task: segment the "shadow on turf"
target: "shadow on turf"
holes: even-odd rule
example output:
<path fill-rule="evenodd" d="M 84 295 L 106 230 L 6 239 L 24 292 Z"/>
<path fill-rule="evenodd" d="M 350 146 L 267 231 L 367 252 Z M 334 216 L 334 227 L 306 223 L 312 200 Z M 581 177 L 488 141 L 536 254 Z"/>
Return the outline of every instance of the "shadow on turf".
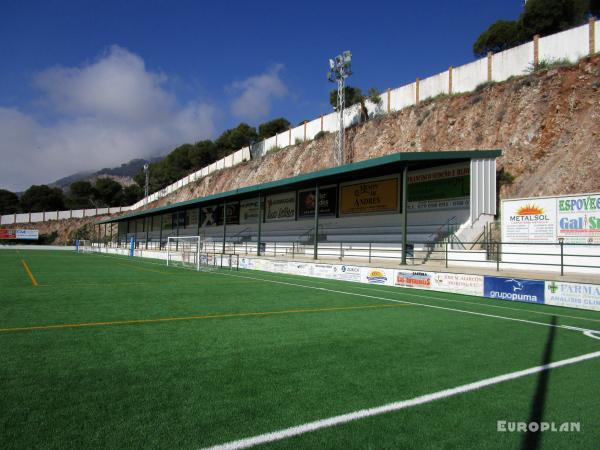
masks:
<path fill-rule="evenodd" d="M 538 424 L 542 422 L 550 373 L 549 369 L 539 372 L 535 393 L 531 405 L 528 423 L 536 422 Z M 545 365 L 550 363 L 554 344 L 556 326 L 556 316 L 552 316 L 551 324 L 554 326 L 549 327 L 549 332 L 546 343 L 542 360 L 541 365 Z M 540 448 L 541 438 L 541 432 L 528 432 L 524 435 L 521 447 L 524 450 L 534 450 Z"/>

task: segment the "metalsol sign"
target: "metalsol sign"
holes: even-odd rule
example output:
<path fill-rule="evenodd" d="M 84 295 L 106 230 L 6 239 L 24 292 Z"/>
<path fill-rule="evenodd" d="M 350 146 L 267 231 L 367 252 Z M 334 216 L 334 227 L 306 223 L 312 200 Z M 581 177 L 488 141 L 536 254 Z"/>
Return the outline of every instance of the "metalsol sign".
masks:
<path fill-rule="evenodd" d="M 557 241 L 556 232 L 556 208 L 554 199 L 526 199 L 517 201 L 506 201 L 502 203 L 502 218 L 503 216 L 502 239 L 505 242 L 535 242 L 554 243 Z"/>

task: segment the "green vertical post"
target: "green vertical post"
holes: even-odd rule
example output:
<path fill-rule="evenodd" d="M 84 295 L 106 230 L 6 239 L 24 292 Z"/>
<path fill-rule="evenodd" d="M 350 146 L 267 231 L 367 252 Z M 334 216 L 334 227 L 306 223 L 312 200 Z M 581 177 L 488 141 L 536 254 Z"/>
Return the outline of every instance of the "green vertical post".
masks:
<path fill-rule="evenodd" d="M 226 203 L 223 203 L 223 237 L 222 250 L 222 254 L 226 253 L 225 252 L 226 234 L 226 230 L 227 214 Z"/>
<path fill-rule="evenodd" d="M 403 171 L 402 178 L 402 201 L 401 210 L 403 215 L 402 230 L 402 251 L 401 264 L 406 266 L 407 262 L 407 239 L 408 215 L 407 202 L 408 194 L 407 196 L 408 184 L 407 178 L 408 172 L 408 168 L 405 164 Z"/>
<path fill-rule="evenodd" d="M 320 198 L 319 185 L 317 184 L 315 188 L 315 205 L 314 228 L 314 252 L 313 259 L 318 260 L 318 238 L 319 216 L 319 210 Z"/>
<path fill-rule="evenodd" d="M 162 240 L 163 222 L 163 214 L 159 215 L 160 224 L 159 237 L 159 252 L 162 248 Z"/>
<path fill-rule="evenodd" d="M 146 237 L 145 249 L 147 250 L 148 248 L 149 234 L 149 230 L 152 224 L 152 216 L 147 216 L 145 219 Z"/>
<path fill-rule="evenodd" d="M 263 215 L 263 206 L 262 193 L 259 193 L 259 201 L 258 199 L 259 204 L 258 209 L 259 207 L 258 216 L 258 226 L 257 247 L 257 256 L 261 256 L 261 230 Z"/>
<path fill-rule="evenodd" d="M 201 220 L 201 207 L 198 207 L 197 225 L 197 235 L 200 236 Z"/>
<path fill-rule="evenodd" d="M 179 219 L 180 221 L 179 215 L 179 211 L 177 211 L 173 214 L 175 214 L 176 228 L 176 236 L 179 237 Z M 180 241 L 176 240 L 176 251 L 178 251 L 179 242 Z"/>

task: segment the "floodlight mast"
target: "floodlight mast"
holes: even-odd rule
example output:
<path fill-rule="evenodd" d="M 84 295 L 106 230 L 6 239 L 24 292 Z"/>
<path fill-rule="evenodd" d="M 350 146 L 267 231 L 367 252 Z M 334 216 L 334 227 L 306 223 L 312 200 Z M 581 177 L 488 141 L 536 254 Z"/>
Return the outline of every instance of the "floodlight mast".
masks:
<path fill-rule="evenodd" d="M 328 80 L 337 84 L 338 89 L 337 96 L 337 105 L 339 128 L 335 143 L 334 156 L 334 165 L 339 166 L 345 164 L 344 139 L 344 117 L 345 95 L 345 79 L 352 74 L 351 67 L 351 59 L 352 55 L 350 51 L 344 51 L 341 55 L 337 55 L 334 59 L 329 60 L 330 69 L 328 73 Z"/>
<path fill-rule="evenodd" d="M 148 203 L 149 187 L 149 164 L 145 163 L 143 167 L 143 169 L 145 173 L 145 194 L 144 196 L 146 205 Z"/>

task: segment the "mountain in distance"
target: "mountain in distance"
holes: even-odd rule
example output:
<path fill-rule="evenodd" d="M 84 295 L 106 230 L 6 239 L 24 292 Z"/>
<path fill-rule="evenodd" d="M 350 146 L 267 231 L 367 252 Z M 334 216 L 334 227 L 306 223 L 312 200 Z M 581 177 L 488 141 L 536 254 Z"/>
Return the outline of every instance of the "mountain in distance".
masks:
<path fill-rule="evenodd" d="M 59 179 L 49 185 L 54 186 L 64 189 L 68 188 L 73 182 L 85 180 L 92 182 L 99 178 L 108 177 L 113 179 L 124 186 L 130 185 L 134 183 L 133 176 L 143 169 L 144 164 L 157 162 L 165 158 L 161 156 L 148 159 L 137 158 L 122 164 L 118 167 L 110 168 L 104 168 L 97 171 L 81 171 Z"/>

